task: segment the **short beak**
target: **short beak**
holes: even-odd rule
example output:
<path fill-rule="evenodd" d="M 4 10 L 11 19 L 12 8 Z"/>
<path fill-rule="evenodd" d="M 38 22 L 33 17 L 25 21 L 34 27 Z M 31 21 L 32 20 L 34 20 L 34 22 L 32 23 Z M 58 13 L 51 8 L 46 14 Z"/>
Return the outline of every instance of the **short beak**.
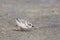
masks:
<path fill-rule="evenodd" d="M 32 27 L 34 27 L 33 25 Z"/>

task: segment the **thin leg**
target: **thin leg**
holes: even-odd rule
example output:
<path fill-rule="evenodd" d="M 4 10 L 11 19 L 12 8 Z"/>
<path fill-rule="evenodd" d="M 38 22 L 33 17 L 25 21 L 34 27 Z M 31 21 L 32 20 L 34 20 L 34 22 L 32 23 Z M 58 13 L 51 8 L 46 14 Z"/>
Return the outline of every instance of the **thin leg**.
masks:
<path fill-rule="evenodd" d="M 16 30 L 20 30 L 20 29 L 16 24 Z"/>

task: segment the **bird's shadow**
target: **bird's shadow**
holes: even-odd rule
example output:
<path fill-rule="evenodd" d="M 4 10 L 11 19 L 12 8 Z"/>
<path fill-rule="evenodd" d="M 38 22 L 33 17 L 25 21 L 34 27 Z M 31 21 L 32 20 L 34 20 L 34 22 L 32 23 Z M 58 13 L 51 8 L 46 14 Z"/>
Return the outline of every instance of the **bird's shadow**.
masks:
<path fill-rule="evenodd" d="M 30 32 L 30 30 L 20 30 L 12 29 L 12 31 L 24 32 Z"/>
<path fill-rule="evenodd" d="M 12 29 L 12 31 L 19 31 L 21 30 Z"/>

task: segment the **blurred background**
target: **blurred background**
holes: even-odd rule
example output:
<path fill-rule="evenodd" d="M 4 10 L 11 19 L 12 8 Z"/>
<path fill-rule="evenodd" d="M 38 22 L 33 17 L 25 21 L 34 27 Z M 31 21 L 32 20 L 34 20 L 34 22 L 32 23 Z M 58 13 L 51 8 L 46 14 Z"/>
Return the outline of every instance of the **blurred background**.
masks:
<path fill-rule="evenodd" d="M 60 40 L 60 0 L 0 0 L 0 40 Z M 15 18 L 17 18 L 17 17 L 28 20 L 29 21 L 36 27 L 39 27 L 39 29 L 33 31 L 27 32 L 19 32 L 21 31 L 17 32 L 19 31 L 13 31 L 14 28 L 15 30 L 15 24 L 16 26 L 15 22 Z"/>

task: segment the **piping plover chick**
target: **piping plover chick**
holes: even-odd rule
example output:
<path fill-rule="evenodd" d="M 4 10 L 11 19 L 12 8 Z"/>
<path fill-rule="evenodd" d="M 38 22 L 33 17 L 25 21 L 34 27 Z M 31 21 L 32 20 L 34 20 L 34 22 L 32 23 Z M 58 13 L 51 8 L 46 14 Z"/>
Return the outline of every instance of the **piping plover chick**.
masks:
<path fill-rule="evenodd" d="M 32 28 L 33 27 L 35 26 L 31 25 L 33 24 L 27 21 L 27 20 L 16 18 L 16 30 L 21 30 L 19 29 L 24 30 L 28 30 Z"/>

